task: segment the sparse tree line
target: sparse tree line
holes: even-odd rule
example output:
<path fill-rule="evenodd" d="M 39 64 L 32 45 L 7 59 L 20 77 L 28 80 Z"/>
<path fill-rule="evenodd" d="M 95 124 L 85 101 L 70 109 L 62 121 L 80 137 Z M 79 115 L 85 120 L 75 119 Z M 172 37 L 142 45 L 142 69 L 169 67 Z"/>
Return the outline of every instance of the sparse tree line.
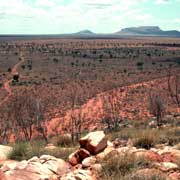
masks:
<path fill-rule="evenodd" d="M 13 95 L 8 103 L 5 107 L 1 108 L 1 134 L 3 134 L 1 137 L 1 142 L 2 140 L 7 141 L 13 136 L 11 136 L 13 133 L 15 141 L 17 139 L 24 139 L 28 141 L 31 141 L 33 137 L 33 133 L 35 132 L 43 137 L 46 142 L 47 140 L 47 134 L 46 136 L 47 131 L 45 123 L 45 117 L 44 119 L 45 109 L 45 105 L 39 98 L 34 96 L 32 93 L 25 90 L 21 94 L 15 95 Z"/>
<path fill-rule="evenodd" d="M 11 139 L 18 140 L 22 139 L 23 140 L 30 141 L 34 138 L 40 138 L 44 139 L 47 144 L 48 140 L 47 127 L 48 120 L 48 116 L 47 118 L 48 113 L 49 101 L 44 101 L 32 91 L 24 90 L 23 92 L 13 95 L 9 100 L 8 104 L 0 109 L 1 130 L 0 128 L 0 141 L 6 143 Z M 82 88 L 79 88 L 78 84 L 75 82 L 70 84 L 69 91 L 67 99 L 69 102 L 69 108 L 71 109 L 70 114 L 70 118 L 67 126 L 65 130 L 64 128 L 65 133 L 70 133 L 72 141 L 74 143 L 79 139 L 81 135 L 86 114 L 82 110 L 81 105 L 83 101 L 82 94 L 84 93 Z M 62 122 L 57 126 L 62 126 L 67 122 Z M 56 136 L 60 132 L 56 132 Z"/>
<path fill-rule="evenodd" d="M 47 110 L 46 107 L 48 107 L 41 99 L 31 92 L 25 90 L 19 94 L 13 95 L 10 101 L 7 106 L 1 109 L 1 128 L 0 132 L 1 136 L 1 142 L 8 142 L 9 139 L 12 138 L 12 133 L 15 137 L 15 139 L 24 139 L 28 141 L 31 141 L 35 135 L 43 138 L 46 142 L 48 141 L 47 130 L 47 120 L 45 116 Z M 70 118 L 68 126 L 66 129 L 67 133 L 71 133 L 71 138 L 73 143 L 79 139 L 83 130 L 84 122 L 85 124 L 86 115 L 83 111 L 81 104 L 82 99 L 81 94 L 83 94 L 82 89 L 79 89 L 75 81 L 69 89 L 69 96 L 68 96 L 70 104 Z M 102 122 L 106 127 L 109 131 L 116 130 L 120 127 L 120 125 L 123 120 L 121 116 L 121 112 L 123 108 L 122 103 L 114 90 L 108 95 L 103 96 L 103 117 Z M 149 111 L 152 115 L 156 117 L 157 126 L 160 127 L 163 123 L 163 119 L 166 112 L 166 103 L 162 94 L 158 93 L 158 91 L 153 91 L 149 93 Z M 171 71 L 169 71 L 168 82 L 167 80 L 168 91 L 170 96 L 172 100 L 178 107 L 180 106 L 179 95 L 179 74 L 174 75 L 176 76 L 171 75 Z M 58 124 L 59 127 L 64 124 Z M 77 79 L 79 75 L 78 73 Z"/>

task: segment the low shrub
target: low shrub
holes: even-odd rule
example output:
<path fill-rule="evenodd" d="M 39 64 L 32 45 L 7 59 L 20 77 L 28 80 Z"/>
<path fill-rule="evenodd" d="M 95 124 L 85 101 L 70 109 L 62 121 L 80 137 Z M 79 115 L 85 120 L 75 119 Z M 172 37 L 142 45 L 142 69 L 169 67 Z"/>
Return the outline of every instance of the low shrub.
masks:
<path fill-rule="evenodd" d="M 52 137 L 50 141 L 53 145 L 58 146 L 67 147 L 68 145 L 68 147 L 71 146 L 72 146 L 72 141 L 70 136 L 68 135 L 58 135 L 60 136 L 56 136 Z"/>
<path fill-rule="evenodd" d="M 180 141 L 180 132 L 178 127 L 170 127 L 172 128 L 167 127 L 163 127 L 159 129 L 143 128 L 140 124 L 140 127 L 136 127 L 132 126 L 131 128 L 125 128 L 117 132 L 112 132 L 107 134 L 108 138 L 108 139 L 112 141 L 116 139 L 116 138 L 125 140 L 132 139 L 134 143 L 135 146 L 139 148 L 144 148 L 148 149 L 156 145 L 157 144 L 163 144 L 167 143 L 172 146 L 178 144 Z"/>
<path fill-rule="evenodd" d="M 26 158 L 27 159 L 29 159 L 35 156 L 39 157 L 44 154 L 44 152 L 45 142 L 42 140 L 35 140 L 37 141 L 33 141 L 33 142 L 29 144 L 28 152 Z"/>
<path fill-rule="evenodd" d="M 13 149 L 11 153 L 10 153 L 8 158 L 14 160 L 19 160 L 17 161 L 24 160 L 25 160 L 28 154 L 28 143 L 24 142 L 17 142 L 17 143 L 13 145 Z"/>
<path fill-rule="evenodd" d="M 57 148 L 53 150 L 45 150 L 44 153 L 45 154 L 53 156 L 57 158 L 60 158 L 64 160 L 67 160 L 70 154 L 74 152 L 75 152 L 75 148 L 64 148 L 58 147 L 60 148 Z"/>
<path fill-rule="evenodd" d="M 102 179 L 113 180 L 117 179 L 124 180 L 123 178 L 124 178 L 135 171 L 139 169 L 146 168 L 150 167 L 150 162 L 145 158 L 141 156 L 137 157 L 131 154 L 125 153 L 127 154 L 117 156 L 113 158 L 107 160 L 107 159 L 101 164 L 103 164 Z"/>
<path fill-rule="evenodd" d="M 117 173 L 121 175 L 124 175 L 128 173 L 134 168 L 135 158 L 136 157 L 127 154 L 126 155 L 115 157 L 112 158 L 103 163 L 103 176 L 112 177 L 116 176 Z"/>
<path fill-rule="evenodd" d="M 157 142 L 156 138 L 156 134 L 154 134 L 150 131 L 146 130 L 148 131 L 145 131 L 139 136 L 134 139 L 134 146 L 138 148 L 142 148 L 149 149 L 153 147 L 156 143 Z"/>
<path fill-rule="evenodd" d="M 122 180 L 165 180 L 167 179 L 163 174 L 158 172 L 155 172 L 151 174 L 145 174 L 133 173 L 124 177 Z"/>
<path fill-rule="evenodd" d="M 10 153 L 8 157 L 9 159 L 21 161 L 22 160 L 27 160 L 35 156 L 39 157 L 44 154 L 53 156 L 57 158 L 61 158 L 62 159 L 67 160 L 68 156 L 72 153 L 74 152 L 76 147 L 70 148 L 66 148 L 58 147 L 55 149 L 51 150 L 45 149 L 45 145 L 44 141 L 36 140 L 31 143 L 27 142 L 17 142 L 17 143 L 13 145 L 13 149 L 11 153 Z"/>
<path fill-rule="evenodd" d="M 172 146 L 178 144 L 180 141 L 180 132 L 179 128 L 173 128 L 169 129 L 166 133 L 166 137 L 167 137 L 168 144 Z"/>

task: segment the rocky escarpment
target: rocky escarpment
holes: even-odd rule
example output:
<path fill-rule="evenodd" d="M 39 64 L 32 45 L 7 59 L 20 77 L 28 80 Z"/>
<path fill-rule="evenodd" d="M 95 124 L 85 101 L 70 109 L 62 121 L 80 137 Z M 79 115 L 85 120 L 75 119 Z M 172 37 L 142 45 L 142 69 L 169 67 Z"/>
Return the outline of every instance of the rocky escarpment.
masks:
<path fill-rule="evenodd" d="M 1 179 L 10 180 L 72 180 L 92 180 L 101 179 L 101 175 L 104 171 L 103 167 L 103 163 L 111 159 L 115 158 L 117 160 L 123 156 L 126 157 L 127 154 L 138 158 L 141 157 L 152 163 L 150 167 L 144 167 L 140 169 L 137 169 L 137 173 L 146 175 L 151 174 L 155 172 L 160 173 L 164 173 L 167 180 L 178 180 L 180 177 L 180 158 L 180 154 L 179 145 L 173 146 L 158 145 L 154 148 L 147 150 L 134 147 L 130 141 L 124 141 L 117 139 L 113 142 L 108 141 L 103 131 L 98 131 L 96 132 L 92 132 L 90 133 L 79 141 L 80 146 L 74 153 L 70 154 L 68 162 L 48 155 L 44 155 L 39 158 L 38 157 L 34 157 L 29 160 L 25 161 L 17 162 L 10 162 L 4 163 L 1 169 Z"/>

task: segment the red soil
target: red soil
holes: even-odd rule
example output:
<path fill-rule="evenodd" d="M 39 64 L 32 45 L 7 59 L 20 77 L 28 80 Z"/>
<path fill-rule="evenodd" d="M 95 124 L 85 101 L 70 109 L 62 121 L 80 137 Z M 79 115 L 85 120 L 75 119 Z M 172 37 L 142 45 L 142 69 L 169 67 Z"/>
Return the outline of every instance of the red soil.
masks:
<path fill-rule="evenodd" d="M 167 83 L 167 77 L 164 78 L 152 80 L 146 82 L 134 84 L 124 87 L 119 88 L 106 92 L 99 94 L 94 98 L 90 99 L 87 103 L 83 105 L 78 109 L 75 110 L 74 114 L 79 115 L 80 112 L 86 121 L 82 124 L 84 128 L 92 129 L 98 127 L 103 116 L 103 97 L 107 95 L 107 94 L 114 93 L 120 102 L 122 106 L 120 112 L 121 116 L 123 119 L 134 120 L 145 120 L 151 117 L 149 113 L 148 107 L 148 103 L 149 93 L 155 91 L 157 92 L 158 90 L 165 96 L 166 96 L 167 101 L 172 101 L 168 98 Z M 71 119 L 72 110 L 70 110 L 66 112 L 65 116 L 62 117 L 57 115 L 55 118 L 51 119 L 48 125 L 48 134 L 52 134 L 56 128 L 57 132 L 62 132 L 64 128 L 68 128 L 69 127 L 69 123 Z M 167 109 L 172 112 L 177 112 L 178 110 L 176 106 L 171 104 L 166 104 L 169 106 Z"/>
<path fill-rule="evenodd" d="M 5 98 L 0 102 L 0 106 L 1 106 L 8 101 L 9 98 L 12 94 L 12 90 L 10 84 L 12 81 L 12 79 L 5 81 L 3 85 L 4 90 L 8 93 L 7 94 Z M 21 60 L 16 64 L 15 65 L 12 69 L 11 74 L 12 75 L 16 74 L 17 73 L 19 72 L 17 70 L 19 67 L 25 60 L 21 52 L 20 54 L 20 58 Z"/>

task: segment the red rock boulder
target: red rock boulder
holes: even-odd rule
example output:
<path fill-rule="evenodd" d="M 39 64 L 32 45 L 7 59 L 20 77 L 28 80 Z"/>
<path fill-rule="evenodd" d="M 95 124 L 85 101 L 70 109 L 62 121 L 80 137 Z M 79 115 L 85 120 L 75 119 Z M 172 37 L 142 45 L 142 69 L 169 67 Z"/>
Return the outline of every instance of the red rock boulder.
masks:
<path fill-rule="evenodd" d="M 87 135 L 79 140 L 79 141 L 81 148 L 83 148 L 87 150 L 93 155 L 95 155 L 103 151 L 107 146 L 107 139 L 103 131 L 95 131 L 97 132 L 92 132 Z"/>
<path fill-rule="evenodd" d="M 81 163 L 84 159 L 90 156 L 90 153 L 85 149 L 81 148 L 79 149 L 75 152 L 70 155 L 69 156 L 69 163 L 74 166 Z"/>

